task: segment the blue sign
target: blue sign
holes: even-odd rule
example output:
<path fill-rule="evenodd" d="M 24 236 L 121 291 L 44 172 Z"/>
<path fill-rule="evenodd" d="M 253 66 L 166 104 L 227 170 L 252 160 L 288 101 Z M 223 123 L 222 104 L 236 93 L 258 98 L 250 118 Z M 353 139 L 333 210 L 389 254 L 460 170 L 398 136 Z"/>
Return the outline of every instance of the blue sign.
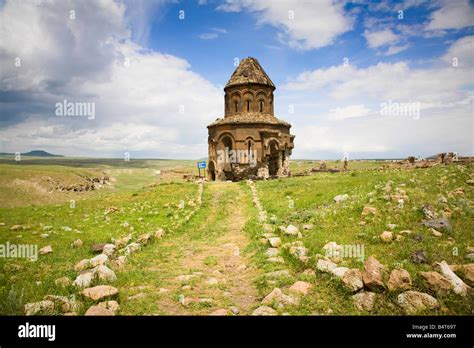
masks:
<path fill-rule="evenodd" d="M 201 161 L 199 162 L 198 163 L 198 169 L 205 169 L 206 167 L 206 163 L 205 161 Z"/>

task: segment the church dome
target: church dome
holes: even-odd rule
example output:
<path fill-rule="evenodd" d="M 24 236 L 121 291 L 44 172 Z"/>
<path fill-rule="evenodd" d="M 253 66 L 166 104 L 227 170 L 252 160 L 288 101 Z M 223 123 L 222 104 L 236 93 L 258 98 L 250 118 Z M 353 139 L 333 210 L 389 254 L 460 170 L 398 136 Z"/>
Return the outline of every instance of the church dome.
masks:
<path fill-rule="evenodd" d="M 249 57 L 242 60 L 239 65 L 234 72 L 227 83 L 224 89 L 234 86 L 243 85 L 254 84 L 265 85 L 275 89 L 275 86 L 269 77 L 256 59 L 252 57 Z"/>

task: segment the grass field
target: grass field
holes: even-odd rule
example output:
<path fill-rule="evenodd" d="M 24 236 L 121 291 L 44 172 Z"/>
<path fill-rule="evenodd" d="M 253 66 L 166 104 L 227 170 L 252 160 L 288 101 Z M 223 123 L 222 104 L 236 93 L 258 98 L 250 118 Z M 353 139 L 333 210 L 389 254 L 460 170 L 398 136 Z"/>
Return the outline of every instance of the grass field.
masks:
<path fill-rule="evenodd" d="M 95 256 L 90 247 L 96 243 L 109 243 L 129 234 L 134 242 L 142 235 L 163 229 L 167 232 L 163 238 L 154 238 L 137 252 L 129 255 L 124 266 L 108 263 L 118 278 L 111 284 L 120 291 L 115 297 L 120 306 L 119 315 L 207 315 L 221 308 L 244 316 L 259 307 L 263 298 L 277 286 L 285 292 L 298 280 L 309 282 L 313 288 L 297 305 L 274 306 L 278 314 L 305 315 L 333 315 L 370 314 L 356 308 L 349 292 L 337 277 L 313 270 L 325 244 L 332 241 L 342 245 L 363 245 L 365 257 L 374 256 L 390 270 L 397 268 L 407 269 L 413 281 L 412 289 L 434 295 L 420 279 L 419 272 L 433 270 L 432 263 L 444 260 L 451 264 L 467 264 L 465 248 L 473 246 L 474 206 L 474 188 L 465 182 L 474 175 L 474 166 L 453 165 L 411 170 L 365 170 L 383 167 L 383 162 L 350 162 L 352 172 L 332 173 L 317 173 L 307 176 L 255 182 L 258 196 L 270 219 L 267 227 L 259 218 L 249 186 L 244 182 L 237 183 L 217 182 L 203 184 L 201 197 L 199 184 L 182 180 L 183 173 L 196 173 L 194 161 L 140 160 L 125 162 L 56 158 L 45 160 L 26 160 L 20 164 L 4 161 L 0 168 L 0 244 L 33 244 L 41 248 L 50 244 L 53 252 L 34 261 L 18 258 L 0 258 L 0 315 L 24 315 L 24 304 L 41 300 L 47 295 L 75 296 L 79 304 L 78 314 L 83 315 L 94 302 L 82 297 L 74 285 L 58 286 L 54 281 L 65 276 L 74 281 L 77 274 L 73 267 L 80 261 Z M 108 187 L 86 192 L 49 192 L 41 178 L 48 176 L 69 183 L 99 172 L 104 172 L 113 179 Z M 286 244 L 300 240 L 308 250 L 308 260 L 303 262 L 296 258 L 283 246 L 278 249 L 284 263 L 270 262 L 266 255 L 269 246 L 261 241 L 265 229 L 270 230 Z M 451 212 L 452 231 L 436 238 L 422 223 L 421 205 L 430 203 L 440 215 L 447 207 Z M 419 314 L 469 315 L 473 313 L 472 298 L 451 293 L 437 297 L 441 308 L 423 311 Z M 372 315 L 404 314 L 396 302 L 397 292 L 379 293 Z M 388 224 L 393 224 L 391 231 L 396 234 L 405 229 L 413 232 L 399 241 L 383 242 L 378 236 L 389 229 Z M 320 162 L 292 161 L 292 172 L 307 170 Z M 280 233 L 279 226 L 296 225 L 302 234 L 300 238 Z M 428 263 L 416 264 L 411 261 L 411 254 L 418 250 L 427 251 Z M 402 207 L 387 196 L 401 190 L 409 197 Z M 362 268 L 363 262 L 355 258 L 344 258 L 338 266 Z M 378 209 L 376 215 L 360 216 L 365 205 Z M 266 274 L 280 270 L 289 270 L 283 277 L 271 278 Z M 343 193 L 349 195 L 345 201 L 337 203 L 332 198 Z M 70 246 L 78 238 L 84 243 L 80 248 Z M 463 194 L 452 192 L 461 187 L 465 190 Z M 45 314 L 61 315 L 56 310 Z M 155 175 L 156 170 L 162 170 L 160 177 Z M 302 225 L 313 225 L 306 231 Z M 71 208 L 70 199 L 76 202 Z"/>

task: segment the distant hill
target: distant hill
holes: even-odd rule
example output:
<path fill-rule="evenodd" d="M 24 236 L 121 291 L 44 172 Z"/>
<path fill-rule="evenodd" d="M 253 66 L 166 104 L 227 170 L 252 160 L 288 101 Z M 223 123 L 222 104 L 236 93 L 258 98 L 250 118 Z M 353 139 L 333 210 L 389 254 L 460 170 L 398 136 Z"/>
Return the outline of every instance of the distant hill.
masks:
<path fill-rule="evenodd" d="M 21 153 L 22 156 L 41 157 L 65 157 L 61 155 L 55 155 L 42 150 L 33 150 L 25 153 Z M 16 154 L 12 153 L 0 153 L 0 155 L 9 155 L 13 156 Z"/>

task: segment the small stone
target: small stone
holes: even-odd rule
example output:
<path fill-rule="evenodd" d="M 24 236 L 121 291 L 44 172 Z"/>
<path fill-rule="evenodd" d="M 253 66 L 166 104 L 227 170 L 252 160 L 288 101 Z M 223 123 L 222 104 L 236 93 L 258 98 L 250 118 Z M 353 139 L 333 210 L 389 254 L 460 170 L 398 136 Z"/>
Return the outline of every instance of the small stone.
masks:
<path fill-rule="evenodd" d="M 274 257 L 278 255 L 279 251 L 277 248 L 268 248 L 265 254 L 266 254 L 267 257 Z"/>
<path fill-rule="evenodd" d="M 289 270 L 281 270 L 277 271 L 271 272 L 265 274 L 264 276 L 268 278 L 273 278 L 286 277 L 290 277 L 290 273 Z"/>
<path fill-rule="evenodd" d="M 219 284 L 219 280 L 216 278 L 209 278 L 206 282 L 207 285 L 215 285 Z"/>
<path fill-rule="evenodd" d="M 141 247 L 142 246 L 138 243 L 130 243 L 130 244 L 126 246 L 125 251 L 126 254 L 128 255 L 138 251 L 140 251 Z"/>
<path fill-rule="evenodd" d="M 341 194 L 343 195 L 338 195 L 333 198 L 334 202 L 339 203 L 344 201 L 348 199 L 350 197 L 346 194 Z"/>
<path fill-rule="evenodd" d="M 285 261 L 281 256 L 278 256 L 274 257 L 270 257 L 266 260 L 269 262 L 274 263 L 285 263 Z"/>
<path fill-rule="evenodd" d="M 39 250 L 39 254 L 41 255 L 45 255 L 49 254 L 53 252 L 53 250 L 51 246 L 52 245 L 49 245 L 44 247 L 40 249 Z"/>
<path fill-rule="evenodd" d="M 78 272 L 88 269 L 92 267 L 89 259 L 84 259 L 82 260 L 74 266 L 74 270 Z"/>
<path fill-rule="evenodd" d="M 27 316 L 29 316 L 37 314 L 41 312 L 41 313 L 46 314 L 51 314 L 54 310 L 54 302 L 49 300 L 44 300 L 39 302 L 29 303 L 25 304 L 24 309 L 26 317 Z"/>
<path fill-rule="evenodd" d="M 345 272 L 345 273 L 341 280 L 346 288 L 353 292 L 356 292 L 363 288 L 364 285 L 362 277 L 362 272 L 358 269 L 350 269 L 349 271 Z"/>
<path fill-rule="evenodd" d="M 314 225 L 312 224 L 305 224 L 301 227 L 303 227 L 303 230 L 309 230 L 313 229 Z"/>
<path fill-rule="evenodd" d="M 435 219 L 437 218 L 437 214 L 435 208 L 430 204 L 424 204 L 421 208 L 422 211 L 426 219 Z"/>
<path fill-rule="evenodd" d="M 417 264 L 426 263 L 428 263 L 428 256 L 425 250 L 416 250 L 411 256 L 412 261 Z"/>
<path fill-rule="evenodd" d="M 160 239 L 164 237 L 165 235 L 165 231 L 162 228 L 158 229 L 158 230 L 154 232 L 154 237 Z"/>
<path fill-rule="evenodd" d="M 474 185 L 474 179 L 468 179 L 470 180 L 466 180 L 466 184 L 468 185 L 472 185 L 470 186 Z"/>
<path fill-rule="evenodd" d="M 380 236 L 381 240 L 385 242 L 391 242 L 393 239 L 393 232 L 388 231 L 384 231 Z"/>
<path fill-rule="evenodd" d="M 423 279 L 425 284 L 429 289 L 435 293 L 440 296 L 445 296 L 452 290 L 452 286 L 448 279 L 439 273 L 434 271 L 428 272 L 420 272 L 420 275 Z"/>
<path fill-rule="evenodd" d="M 229 311 L 226 309 L 218 309 L 214 311 L 209 314 L 211 316 L 225 316 L 229 315 Z"/>
<path fill-rule="evenodd" d="M 334 262 L 322 259 L 319 259 L 317 263 L 316 267 L 319 271 L 326 272 L 330 272 L 338 266 L 334 263 Z"/>
<path fill-rule="evenodd" d="M 273 316 L 277 315 L 277 312 L 273 309 L 271 307 L 265 306 L 260 306 L 253 311 L 251 315 L 254 316 Z"/>
<path fill-rule="evenodd" d="M 114 272 L 106 266 L 104 265 L 100 265 L 96 267 L 94 271 L 94 275 L 98 277 L 99 280 L 107 282 L 113 282 L 117 280 L 117 278 Z"/>
<path fill-rule="evenodd" d="M 108 297 L 114 296 L 118 293 L 118 289 L 114 287 L 106 285 L 99 285 L 94 287 L 83 290 L 82 293 L 85 297 L 89 298 L 95 301 Z"/>
<path fill-rule="evenodd" d="M 391 272 L 387 286 L 390 291 L 406 290 L 410 289 L 412 285 L 412 281 L 409 272 L 404 269 L 395 269 Z"/>
<path fill-rule="evenodd" d="M 282 307 L 286 305 L 292 305 L 297 303 L 297 301 L 294 297 L 289 295 L 285 295 L 279 288 L 274 288 L 262 301 L 263 306 L 264 305 L 275 305 L 279 307 Z"/>
<path fill-rule="evenodd" d="M 433 228 L 430 229 L 433 236 L 438 237 L 442 237 L 443 235 L 442 233 Z"/>
<path fill-rule="evenodd" d="M 81 288 L 85 288 L 89 286 L 94 278 L 94 273 L 92 270 L 83 271 L 83 272 L 77 276 L 73 283 L 73 285 Z"/>
<path fill-rule="evenodd" d="M 398 226 L 396 224 L 387 224 L 387 228 L 391 229 L 389 230 L 393 230 Z"/>
<path fill-rule="evenodd" d="M 363 281 L 366 287 L 373 291 L 383 291 L 385 288 L 382 277 L 382 273 L 385 268 L 379 261 L 372 256 L 370 256 L 366 261 L 364 265 L 364 270 L 362 274 Z"/>
<path fill-rule="evenodd" d="M 413 231 L 409 230 L 403 230 L 399 232 L 401 234 L 405 234 L 409 235 L 413 233 Z"/>
<path fill-rule="evenodd" d="M 189 275 L 180 275 L 176 277 L 176 280 L 183 283 L 186 282 L 188 282 L 197 277 L 195 274 L 191 274 Z"/>
<path fill-rule="evenodd" d="M 422 310 L 439 308 L 439 304 L 437 300 L 433 297 L 425 293 L 420 292 L 416 291 L 407 291 L 400 294 L 397 298 L 397 302 L 407 314 L 414 314 Z"/>
<path fill-rule="evenodd" d="M 111 310 L 115 315 L 117 311 L 118 311 L 120 307 L 117 301 L 111 300 L 107 301 L 104 301 L 99 303 L 98 306 L 101 307 Z"/>
<path fill-rule="evenodd" d="M 40 237 L 43 238 L 49 238 L 50 235 L 48 234 L 40 234 Z"/>
<path fill-rule="evenodd" d="M 277 248 L 282 245 L 280 244 L 282 243 L 280 238 L 276 237 L 271 237 L 273 238 L 269 238 L 268 241 L 271 246 L 275 248 Z"/>
<path fill-rule="evenodd" d="M 67 277 L 62 277 L 55 280 L 55 285 L 58 286 L 66 287 L 72 284 L 72 281 Z"/>
<path fill-rule="evenodd" d="M 75 240 L 72 244 L 72 245 L 74 248 L 78 248 L 82 246 L 83 244 L 82 240 L 80 239 Z"/>
<path fill-rule="evenodd" d="M 114 254 L 116 250 L 116 248 L 115 244 L 105 244 L 102 252 L 103 254 L 109 256 L 107 257 L 112 257 Z"/>
<path fill-rule="evenodd" d="M 114 312 L 110 309 L 108 309 L 102 306 L 97 305 L 93 305 L 86 311 L 85 316 L 114 316 Z"/>
<path fill-rule="evenodd" d="M 151 238 L 151 234 L 147 233 L 145 234 L 144 234 L 138 237 L 137 240 L 138 243 L 145 245 L 149 242 Z"/>
<path fill-rule="evenodd" d="M 100 254 L 90 259 L 90 265 L 91 267 L 95 267 L 100 265 L 104 265 L 109 259 L 107 255 L 103 254 Z"/>
<path fill-rule="evenodd" d="M 362 211 L 361 215 L 363 216 L 372 215 L 376 215 L 377 213 L 377 209 L 375 207 L 365 206 Z"/>
<path fill-rule="evenodd" d="M 299 231 L 298 227 L 295 226 L 290 224 L 290 225 L 287 226 L 285 230 L 285 233 L 289 235 L 298 235 Z"/>
<path fill-rule="evenodd" d="M 349 268 L 345 267 L 336 267 L 330 271 L 333 275 L 339 278 L 341 278 L 345 275 L 348 270 L 349 272 Z"/>
<path fill-rule="evenodd" d="M 91 246 L 91 248 L 92 252 L 97 253 L 102 253 L 103 249 L 105 245 L 105 243 L 96 243 Z"/>
<path fill-rule="evenodd" d="M 369 311 L 369 312 L 373 309 L 375 302 L 377 294 L 372 292 L 360 292 L 360 293 L 353 295 L 352 298 L 356 307 L 360 310 L 363 311 Z"/>
<path fill-rule="evenodd" d="M 315 271 L 313 269 L 307 268 L 309 269 L 305 269 L 302 273 L 303 275 L 310 276 L 315 276 Z"/>
<path fill-rule="evenodd" d="M 448 219 L 446 218 L 441 218 L 439 219 L 434 219 L 428 220 L 423 222 L 423 225 L 429 228 L 433 228 L 437 230 L 437 231 L 452 232 L 452 227 Z"/>
<path fill-rule="evenodd" d="M 236 306 L 233 306 L 229 307 L 229 308 L 234 315 L 236 315 L 240 313 L 240 311 Z"/>
<path fill-rule="evenodd" d="M 298 295 L 307 295 L 309 291 L 312 287 L 312 284 L 304 281 L 297 281 L 289 288 L 289 292 Z"/>

